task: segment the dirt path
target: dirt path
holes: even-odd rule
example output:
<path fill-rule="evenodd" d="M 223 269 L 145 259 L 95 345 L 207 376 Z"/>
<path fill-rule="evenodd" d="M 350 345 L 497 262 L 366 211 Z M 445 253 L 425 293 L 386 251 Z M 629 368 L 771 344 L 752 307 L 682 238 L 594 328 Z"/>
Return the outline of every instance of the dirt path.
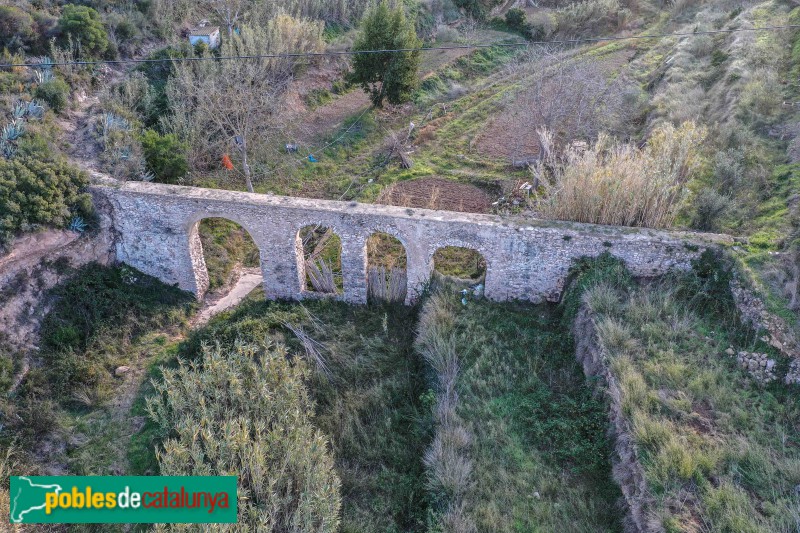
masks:
<path fill-rule="evenodd" d="M 247 268 L 243 270 L 241 275 L 230 291 L 219 297 L 206 301 L 202 308 L 196 315 L 191 323 L 193 328 L 198 328 L 207 324 L 210 319 L 219 314 L 235 307 L 239 304 L 255 289 L 263 283 L 263 278 L 261 270 L 257 268 Z"/>

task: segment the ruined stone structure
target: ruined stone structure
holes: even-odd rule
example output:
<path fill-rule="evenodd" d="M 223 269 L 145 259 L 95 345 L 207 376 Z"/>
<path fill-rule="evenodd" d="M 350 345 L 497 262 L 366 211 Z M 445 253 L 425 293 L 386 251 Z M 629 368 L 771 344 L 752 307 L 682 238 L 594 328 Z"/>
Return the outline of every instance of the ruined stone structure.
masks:
<path fill-rule="evenodd" d="M 344 290 L 340 298 L 351 303 L 365 303 L 367 298 L 367 239 L 377 231 L 394 236 L 404 245 L 407 257 L 408 302 L 412 301 L 433 273 L 433 255 L 440 247 L 455 246 L 478 250 L 487 263 L 485 295 L 492 300 L 522 299 L 535 302 L 559 298 L 571 266 L 577 258 L 609 252 L 623 260 L 635 275 L 647 277 L 689 267 L 690 261 L 704 248 L 715 243 L 717 237 L 692 234 L 547 221 L 515 221 L 493 216 L 332 201 L 316 200 L 145 183 L 102 180 L 91 188 L 109 199 L 117 237 L 116 249 L 117 259 L 163 281 L 202 296 L 209 285 L 197 226 L 203 218 L 218 217 L 232 220 L 248 231 L 259 249 L 266 296 L 273 299 L 301 299 L 316 296 L 305 289 L 306 276 L 299 230 L 312 224 L 332 228 L 341 240 Z"/>

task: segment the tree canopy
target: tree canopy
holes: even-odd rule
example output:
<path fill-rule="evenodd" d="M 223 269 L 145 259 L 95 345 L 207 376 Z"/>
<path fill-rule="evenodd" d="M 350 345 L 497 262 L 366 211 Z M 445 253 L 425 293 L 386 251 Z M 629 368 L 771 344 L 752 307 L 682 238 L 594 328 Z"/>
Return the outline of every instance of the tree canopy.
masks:
<path fill-rule="evenodd" d="M 91 199 L 89 194 L 79 192 L 88 182 L 86 175 L 63 162 L 49 162 L 27 157 L 23 157 L 7 160 L 0 157 L 0 246 L 17 231 L 36 225 L 65 226 L 73 215 L 87 216 L 91 211 Z"/>
<path fill-rule="evenodd" d="M 361 86 L 370 95 L 374 106 L 381 107 L 386 99 L 391 105 L 406 102 L 418 85 L 418 72 L 421 56 L 419 50 L 422 44 L 416 34 L 413 21 L 407 19 L 401 6 L 390 8 L 387 1 L 383 0 L 380 4 L 368 11 L 363 20 L 361 31 L 353 46 L 354 51 L 399 49 L 410 50 L 405 52 L 356 54 L 353 59 L 353 81 Z"/>
<path fill-rule="evenodd" d="M 63 7 L 62 15 L 59 21 L 59 27 L 63 35 L 68 35 L 77 40 L 86 51 L 92 54 L 101 54 L 106 51 L 109 45 L 108 36 L 98 13 L 95 9 L 87 6 L 69 4 Z"/>

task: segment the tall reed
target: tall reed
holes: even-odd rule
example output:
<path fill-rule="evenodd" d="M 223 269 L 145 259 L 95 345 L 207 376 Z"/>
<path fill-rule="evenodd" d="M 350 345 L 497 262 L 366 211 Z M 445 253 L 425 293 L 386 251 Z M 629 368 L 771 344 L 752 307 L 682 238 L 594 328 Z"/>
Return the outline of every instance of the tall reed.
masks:
<path fill-rule="evenodd" d="M 531 166 L 531 170 L 542 194 L 535 206 L 537 213 L 544 218 L 613 225 L 660 228 L 666 228 L 673 225 L 679 207 L 688 192 L 686 185 L 698 164 L 698 145 L 705 139 L 706 131 L 692 122 L 686 122 L 676 128 L 670 124 L 659 126 L 653 133 L 645 146 L 640 148 L 633 144 L 618 142 L 602 133 L 595 144 L 585 149 L 574 146 L 567 147 L 560 155 L 556 149 L 552 133 L 540 129 L 539 134 L 544 149 L 542 159 Z"/>

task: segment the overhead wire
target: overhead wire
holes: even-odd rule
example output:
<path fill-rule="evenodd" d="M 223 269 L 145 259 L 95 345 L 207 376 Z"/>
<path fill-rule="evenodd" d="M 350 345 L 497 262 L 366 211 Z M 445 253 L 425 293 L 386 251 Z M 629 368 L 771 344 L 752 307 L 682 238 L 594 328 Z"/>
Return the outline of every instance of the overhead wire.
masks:
<path fill-rule="evenodd" d="M 83 66 L 100 65 L 162 63 L 263 59 L 283 59 L 346 56 L 370 54 L 446 51 L 451 50 L 471 50 L 487 48 L 497 48 L 528 47 L 538 45 L 565 45 L 614 41 L 641 40 L 737 33 L 744 32 L 776 31 L 800 28 L 800 24 L 789 24 L 743 28 L 737 28 L 637 35 L 530 41 L 506 43 L 502 42 L 443 46 L 434 47 L 336 51 L 259 54 L 228 56 L 181 57 L 103 60 L 37 63 L 10 63 L 0 64 L 0 68 L 30 67 L 35 68 L 45 68 L 67 66 Z"/>

